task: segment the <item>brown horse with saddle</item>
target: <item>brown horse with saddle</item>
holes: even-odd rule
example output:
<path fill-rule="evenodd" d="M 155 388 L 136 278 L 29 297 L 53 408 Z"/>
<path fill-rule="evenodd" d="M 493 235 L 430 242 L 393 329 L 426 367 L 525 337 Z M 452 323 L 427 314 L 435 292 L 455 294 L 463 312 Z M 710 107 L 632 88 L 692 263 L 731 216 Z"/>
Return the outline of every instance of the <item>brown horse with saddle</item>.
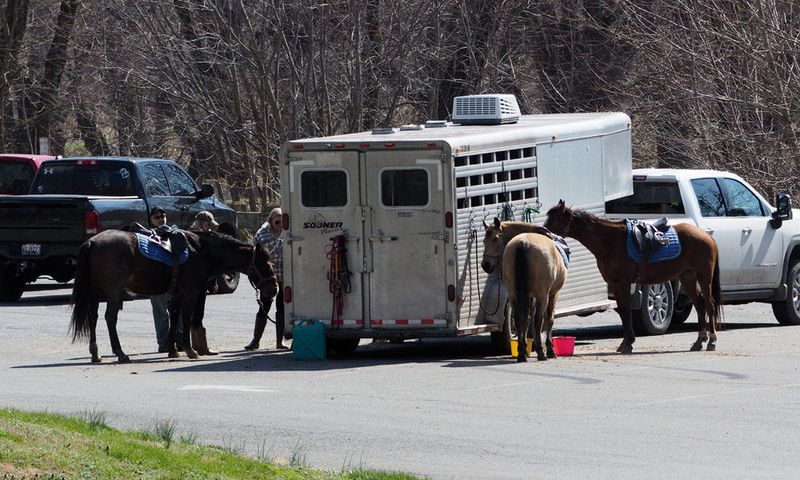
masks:
<path fill-rule="evenodd" d="M 717 338 L 716 329 L 722 318 L 722 304 L 717 243 L 707 232 L 696 226 L 682 223 L 674 226 L 680 246 L 680 254 L 673 259 L 654 262 L 636 262 L 629 257 L 627 249 L 628 229 L 625 221 L 614 221 L 600 218 L 585 211 L 568 208 L 562 200 L 547 212 L 546 228 L 557 234 L 576 239 L 595 256 L 600 273 L 613 291 L 624 330 L 624 338 L 617 351 L 623 353 L 631 353 L 635 338 L 630 309 L 630 293 L 632 283 L 653 284 L 663 283 L 678 277 L 685 292 L 691 300 L 698 314 L 699 330 L 697 339 L 691 347 L 692 351 L 700 351 L 707 340 L 707 351 L 715 351 Z"/>
<path fill-rule="evenodd" d="M 188 259 L 173 273 L 172 266 L 144 256 L 139 247 L 139 238 L 134 232 L 118 230 L 106 230 L 92 237 L 81 246 L 77 261 L 75 281 L 70 303 L 73 307 L 70 327 L 73 333 L 73 341 L 88 338 L 92 362 L 100 362 L 95 332 L 98 316 L 99 302 L 104 299 L 107 303 L 105 318 L 108 327 L 112 351 L 122 363 L 130 362 L 129 358 L 122 350 L 116 329 L 116 324 L 126 290 L 139 295 L 157 295 L 171 292 L 173 304 L 180 306 L 183 335 L 182 343 L 188 358 L 197 358 L 198 354 L 192 347 L 190 336 L 196 300 L 209 278 L 227 272 L 238 271 L 247 275 L 255 288 L 273 296 L 277 293 L 277 284 L 266 249 L 240 241 L 230 236 L 214 232 L 195 232 L 183 231 L 189 250 Z M 176 358 L 175 341 L 176 324 L 171 322 L 169 336 L 169 357 Z"/>

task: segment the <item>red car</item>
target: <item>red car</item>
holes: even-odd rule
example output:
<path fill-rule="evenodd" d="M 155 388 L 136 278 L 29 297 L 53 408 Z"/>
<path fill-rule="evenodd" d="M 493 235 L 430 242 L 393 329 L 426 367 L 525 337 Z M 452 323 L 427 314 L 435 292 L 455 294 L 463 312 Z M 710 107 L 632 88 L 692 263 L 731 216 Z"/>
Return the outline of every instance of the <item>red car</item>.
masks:
<path fill-rule="evenodd" d="M 55 158 L 55 157 L 47 155 L 19 154 L 5 153 L 7 154 L 0 154 L 0 194 L 8 194 L 12 195 L 27 194 L 35 174 L 38 170 L 42 161 Z"/>

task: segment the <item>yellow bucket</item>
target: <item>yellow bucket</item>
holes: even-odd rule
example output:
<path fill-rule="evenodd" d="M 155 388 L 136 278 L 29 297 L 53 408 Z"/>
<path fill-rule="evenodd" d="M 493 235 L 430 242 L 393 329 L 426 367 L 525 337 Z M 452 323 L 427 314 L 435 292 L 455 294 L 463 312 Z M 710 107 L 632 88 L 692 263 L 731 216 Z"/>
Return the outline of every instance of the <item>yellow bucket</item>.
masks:
<path fill-rule="evenodd" d="M 511 339 L 510 342 L 511 357 L 516 358 L 518 354 L 518 340 L 514 339 Z M 526 349 L 529 356 L 532 353 L 533 339 L 527 339 Z"/>

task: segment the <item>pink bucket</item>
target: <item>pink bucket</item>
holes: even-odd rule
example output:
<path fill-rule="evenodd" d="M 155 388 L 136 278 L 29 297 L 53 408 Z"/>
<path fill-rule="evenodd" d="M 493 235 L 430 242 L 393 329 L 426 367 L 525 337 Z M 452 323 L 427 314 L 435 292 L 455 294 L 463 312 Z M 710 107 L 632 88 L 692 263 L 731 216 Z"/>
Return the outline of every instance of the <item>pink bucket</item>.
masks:
<path fill-rule="evenodd" d="M 554 349 L 557 355 L 562 356 L 570 356 L 574 354 L 575 336 L 559 336 L 553 338 Z"/>

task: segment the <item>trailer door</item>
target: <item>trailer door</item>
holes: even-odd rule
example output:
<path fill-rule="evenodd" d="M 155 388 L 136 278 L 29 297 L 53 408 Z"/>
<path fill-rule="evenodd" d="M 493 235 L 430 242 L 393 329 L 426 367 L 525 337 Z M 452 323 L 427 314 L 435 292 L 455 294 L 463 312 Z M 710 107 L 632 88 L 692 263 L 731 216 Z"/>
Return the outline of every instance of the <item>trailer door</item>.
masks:
<path fill-rule="evenodd" d="M 447 287 L 446 268 L 448 239 L 445 224 L 445 186 L 450 184 L 444 177 L 440 151 L 399 151 L 366 153 L 365 203 L 367 210 L 365 232 L 367 237 L 368 302 L 371 328 L 439 328 L 447 326 Z"/>
<path fill-rule="evenodd" d="M 292 235 L 284 257 L 285 267 L 290 269 L 292 294 L 293 298 L 286 312 L 290 319 L 316 318 L 333 328 L 361 329 L 364 325 L 362 276 L 363 272 L 363 229 L 359 158 L 358 152 L 346 151 L 333 152 L 295 151 L 289 153 L 289 201 L 291 205 L 290 226 Z M 346 251 L 346 269 L 350 274 L 340 302 L 341 314 L 334 310 L 334 297 L 331 292 L 331 283 L 337 281 L 329 277 L 331 269 L 331 249 L 334 237 L 344 236 Z"/>

